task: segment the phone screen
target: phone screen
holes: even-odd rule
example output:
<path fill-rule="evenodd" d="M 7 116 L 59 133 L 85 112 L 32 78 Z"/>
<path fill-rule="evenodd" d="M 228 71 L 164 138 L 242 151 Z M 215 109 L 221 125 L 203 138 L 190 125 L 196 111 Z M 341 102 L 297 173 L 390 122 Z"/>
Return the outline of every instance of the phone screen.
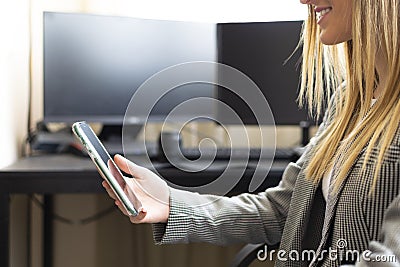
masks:
<path fill-rule="evenodd" d="M 88 152 L 92 159 L 95 163 L 104 177 L 109 183 L 112 188 L 113 188 L 114 192 L 124 205 L 127 210 L 133 215 L 137 215 L 137 208 L 135 207 L 140 207 L 140 202 L 135 196 L 135 195 L 126 184 L 125 179 L 131 179 L 129 178 L 125 178 L 102 144 L 89 125 L 83 122 L 74 125 L 73 127 L 75 134 L 79 131 L 74 127 L 79 127 L 81 134 L 77 134 L 83 144 L 86 148 Z M 87 138 L 87 140 L 84 140 L 83 136 Z"/>

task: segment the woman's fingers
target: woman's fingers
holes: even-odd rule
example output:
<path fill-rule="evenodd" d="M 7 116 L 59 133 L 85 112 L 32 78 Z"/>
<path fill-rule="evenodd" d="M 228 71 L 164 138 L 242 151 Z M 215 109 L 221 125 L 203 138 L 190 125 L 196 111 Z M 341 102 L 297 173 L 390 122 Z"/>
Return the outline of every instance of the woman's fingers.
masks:
<path fill-rule="evenodd" d="M 166 182 L 154 173 L 143 167 L 139 166 L 117 154 L 114 158 L 115 163 L 121 171 L 131 174 L 134 178 L 124 178 L 124 185 L 122 189 L 134 206 L 139 212 L 137 216 L 130 216 L 127 210 L 118 198 L 107 181 L 103 181 L 102 185 L 106 189 L 108 193 L 115 201 L 115 203 L 124 215 L 128 216 L 131 222 L 136 224 L 141 223 L 166 222 L 169 214 L 169 188 Z"/>
<path fill-rule="evenodd" d="M 146 212 L 144 208 L 142 208 L 139 212 L 138 216 L 130 216 L 121 202 L 117 198 L 107 181 L 103 181 L 102 184 L 104 188 L 105 188 L 110 197 L 114 199 L 114 202 L 116 206 L 120 209 L 123 214 L 130 217 L 132 222 L 132 218 L 135 218 L 135 223 L 137 223 L 143 218 L 144 218 Z"/>
<path fill-rule="evenodd" d="M 129 216 L 128 212 L 126 210 L 122 204 L 119 200 L 115 200 L 115 203 L 116 205 L 124 215 Z"/>
<path fill-rule="evenodd" d="M 117 165 L 120 169 L 126 173 L 130 174 L 134 177 L 137 178 L 141 178 L 144 176 L 144 172 L 146 169 L 142 167 L 135 164 L 122 156 L 117 154 L 117 155 L 114 156 L 114 160 Z"/>
<path fill-rule="evenodd" d="M 142 211 L 141 210 L 137 216 L 129 216 L 129 218 L 131 222 L 136 224 L 138 223 L 142 223 L 147 213 Z"/>
<path fill-rule="evenodd" d="M 134 223 L 141 223 L 145 217 L 147 213 L 143 210 L 139 210 L 139 212 L 137 216 L 133 216 L 129 215 L 125 208 L 123 207 L 122 203 L 118 200 L 116 200 L 115 203 L 117 206 L 121 211 L 124 215 L 128 216 L 131 222 Z"/>
<path fill-rule="evenodd" d="M 106 190 L 109 196 L 115 200 L 117 199 L 116 195 L 115 195 L 107 181 L 103 181 L 102 184 L 102 185 Z"/>

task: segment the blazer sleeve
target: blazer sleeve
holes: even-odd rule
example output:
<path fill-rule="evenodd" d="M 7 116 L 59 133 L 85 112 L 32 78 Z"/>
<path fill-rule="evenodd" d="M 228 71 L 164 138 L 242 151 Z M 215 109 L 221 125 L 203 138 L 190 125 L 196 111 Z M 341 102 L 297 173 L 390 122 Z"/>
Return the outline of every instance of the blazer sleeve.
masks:
<path fill-rule="evenodd" d="M 170 188 L 170 212 L 167 224 L 153 224 L 153 231 L 154 239 L 157 244 L 198 242 L 210 242 L 216 244 L 224 245 L 238 242 L 255 243 L 266 242 L 270 244 L 278 243 L 281 237 L 296 177 L 300 169 L 299 163 L 291 163 L 286 169 L 284 173 L 284 177 L 278 186 L 258 194 L 243 194 L 233 197 L 224 197 L 209 195 L 204 195 Z"/>
<path fill-rule="evenodd" d="M 381 232 L 381 242 L 374 241 L 370 242 L 369 249 L 362 254 L 359 261 L 356 265 L 357 267 L 376 266 L 385 266 L 389 267 L 400 266 L 400 194 L 391 203 L 386 211 L 383 222 Z"/>

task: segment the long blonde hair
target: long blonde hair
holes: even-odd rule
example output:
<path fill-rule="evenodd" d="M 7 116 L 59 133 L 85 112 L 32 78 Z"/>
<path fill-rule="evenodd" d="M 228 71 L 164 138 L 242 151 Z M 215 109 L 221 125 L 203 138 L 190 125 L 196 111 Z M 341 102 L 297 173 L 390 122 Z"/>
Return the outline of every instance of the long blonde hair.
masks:
<path fill-rule="evenodd" d="M 315 12 L 309 6 L 309 17 L 304 24 L 302 38 L 303 50 L 302 80 L 299 100 L 301 105 L 307 104 L 309 109 L 320 113 L 324 101 L 334 103 L 335 108 L 332 121 L 321 136 L 322 141 L 317 144 L 313 151 L 313 156 L 306 170 L 307 178 L 317 183 L 332 169 L 333 165 L 339 163 L 338 176 L 336 188 L 344 181 L 346 175 L 364 147 L 367 147 L 364 168 L 367 161 L 374 160 L 375 169 L 372 189 L 376 184 L 381 164 L 384 158 L 386 150 L 392 142 L 400 122 L 400 65 L 399 0 L 353 0 L 352 29 L 352 40 L 337 45 L 329 46 L 323 45 L 319 40 L 319 29 L 317 25 Z M 387 61 L 387 79 L 381 95 L 371 109 L 374 91 L 379 81 L 375 66 L 378 49 Z M 372 157 L 371 152 L 375 149 L 379 149 L 378 157 Z M 345 80 L 345 89 L 340 88 Z M 328 100 L 333 94 L 335 99 Z"/>

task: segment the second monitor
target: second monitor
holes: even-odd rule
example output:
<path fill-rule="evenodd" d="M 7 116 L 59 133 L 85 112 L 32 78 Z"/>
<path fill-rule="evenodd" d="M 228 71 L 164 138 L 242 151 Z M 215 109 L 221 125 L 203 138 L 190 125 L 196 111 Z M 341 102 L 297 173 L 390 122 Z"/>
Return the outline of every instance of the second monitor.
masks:
<path fill-rule="evenodd" d="M 299 62 L 301 54 L 301 48 L 292 55 L 299 41 L 302 25 L 302 21 L 287 21 L 281 22 L 237 23 L 222 23 L 217 25 L 217 37 L 218 61 L 235 68 L 242 72 L 252 79 L 264 95 L 268 102 L 273 114 L 276 125 L 299 125 L 300 122 L 305 121 L 312 122 L 312 120 L 308 115 L 307 111 L 298 107 L 297 102 L 298 89 L 300 84 L 300 67 Z M 244 123 L 252 125 L 257 124 L 252 108 L 245 104 L 241 98 L 225 88 L 219 87 L 217 93 L 218 99 L 234 109 Z M 226 123 L 231 123 L 224 113 L 218 110 L 219 121 Z"/>

